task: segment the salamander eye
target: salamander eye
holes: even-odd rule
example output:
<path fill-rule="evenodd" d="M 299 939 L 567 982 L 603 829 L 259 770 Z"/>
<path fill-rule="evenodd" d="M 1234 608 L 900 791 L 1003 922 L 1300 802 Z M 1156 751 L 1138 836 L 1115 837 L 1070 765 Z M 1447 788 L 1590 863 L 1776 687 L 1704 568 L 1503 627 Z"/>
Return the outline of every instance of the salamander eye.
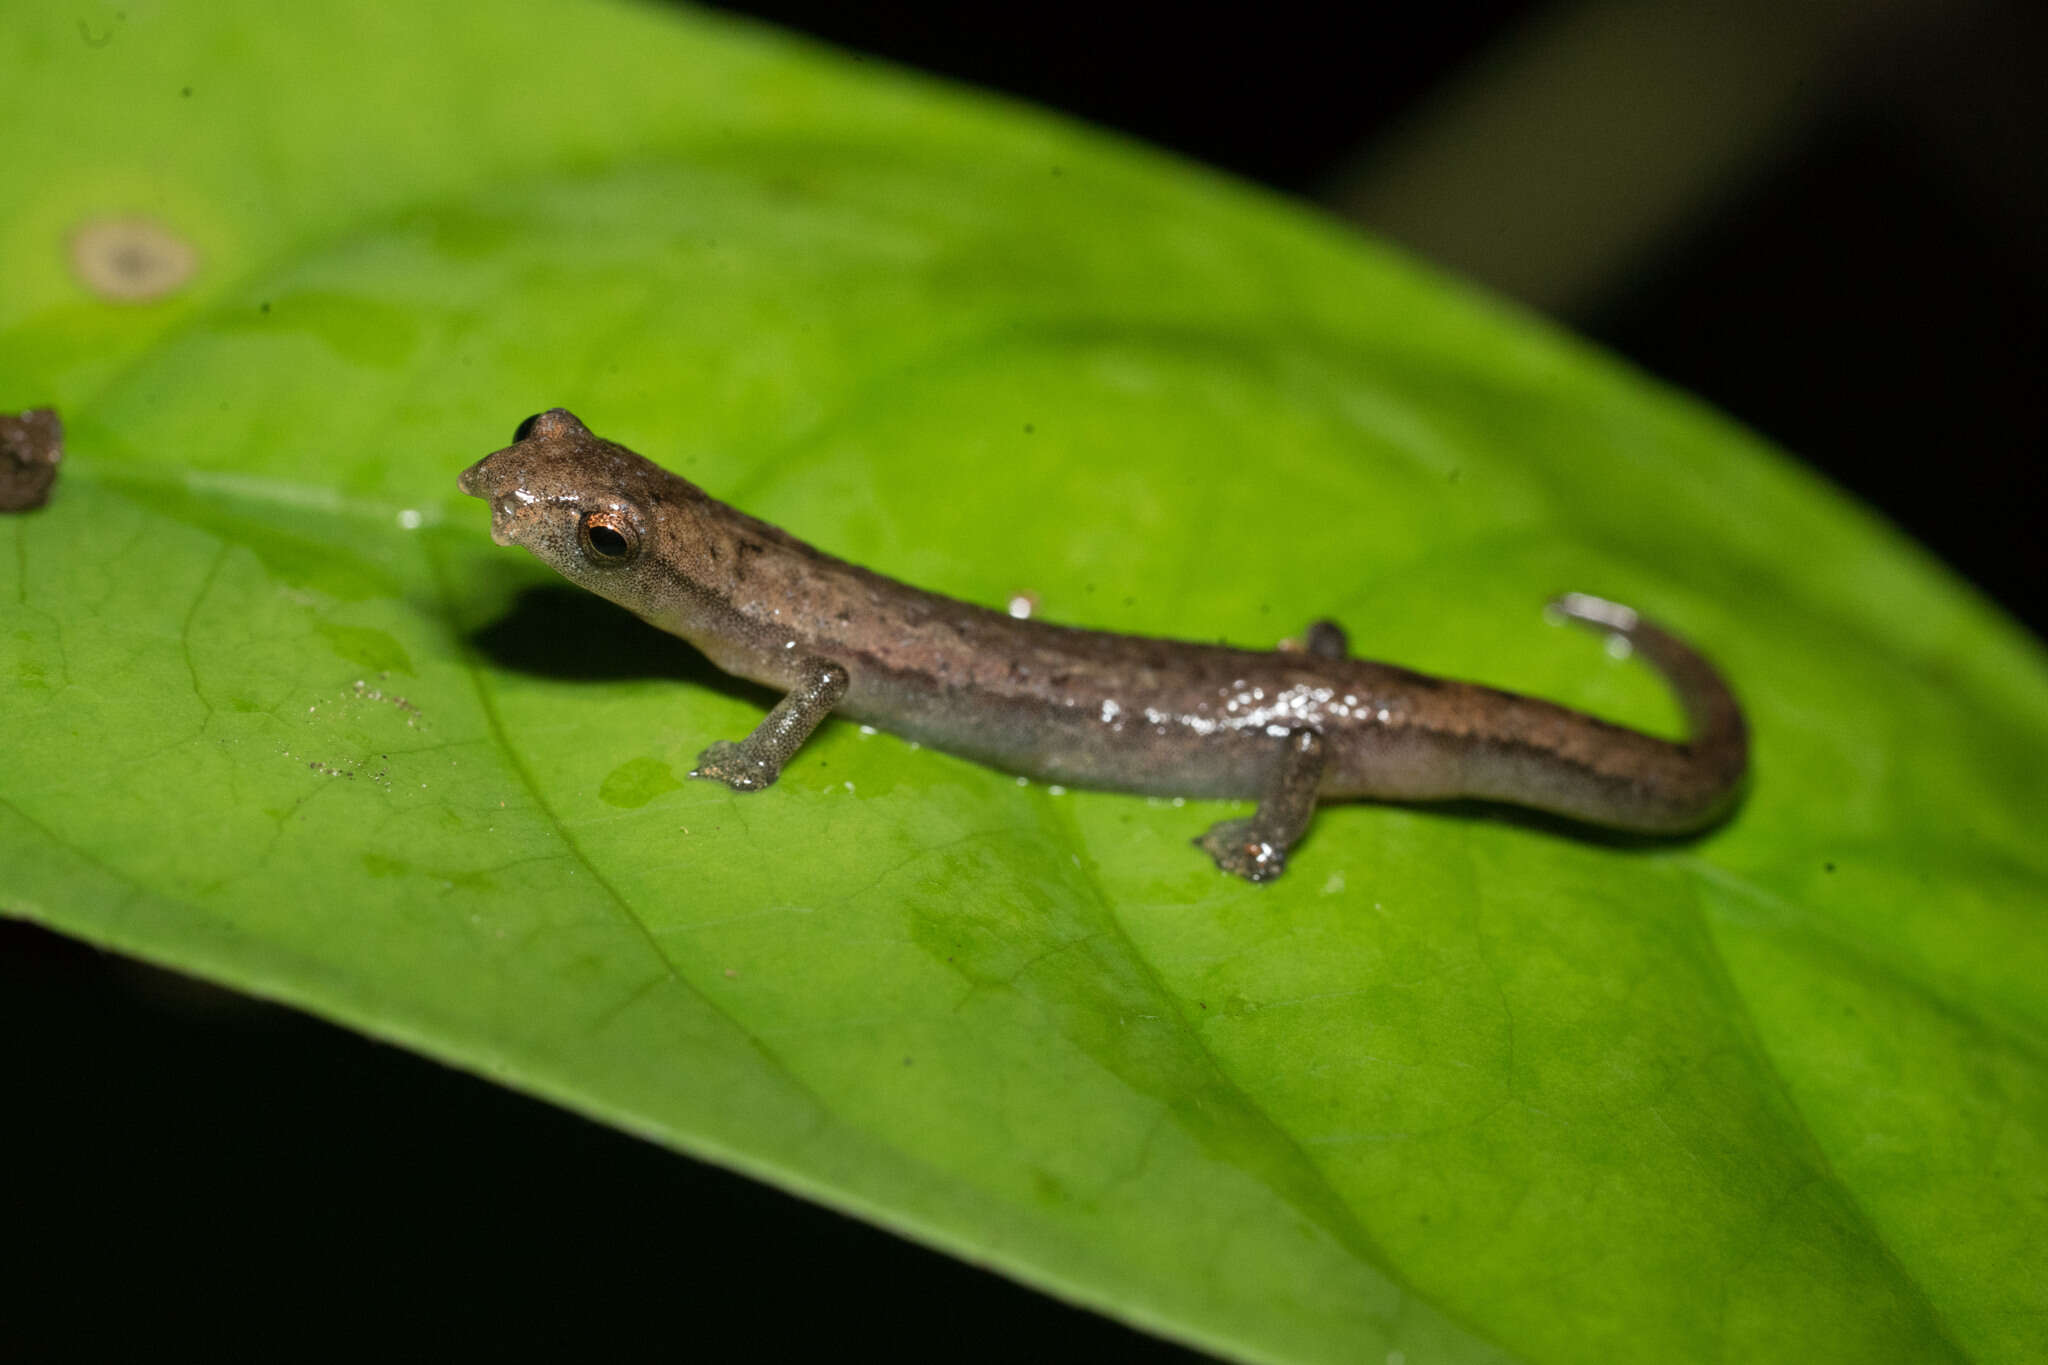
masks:
<path fill-rule="evenodd" d="M 624 565 L 636 558 L 640 548 L 640 534 L 633 522 L 621 513 L 613 511 L 592 511 L 584 514 L 579 521 L 579 540 L 590 562 L 603 566 Z"/>
<path fill-rule="evenodd" d="M 513 437 L 513 444 L 517 444 L 526 440 L 532 435 L 534 426 L 538 423 L 544 414 L 537 413 L 521 421 L 515 429 Z"/>

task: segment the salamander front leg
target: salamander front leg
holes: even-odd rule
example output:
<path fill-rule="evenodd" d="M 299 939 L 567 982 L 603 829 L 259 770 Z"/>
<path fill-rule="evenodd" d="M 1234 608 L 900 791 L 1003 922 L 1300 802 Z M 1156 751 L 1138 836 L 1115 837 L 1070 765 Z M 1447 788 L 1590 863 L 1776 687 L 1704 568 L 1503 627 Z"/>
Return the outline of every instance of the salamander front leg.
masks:
<path fill-rule="evenodd" d="M 1220 821 L 1194 842 L 1210 854 L 1220 869 L 1259 884 L 1273 880 L 1284 871 L 1289 850 L 1303 836 L 1312 815 L 1325 764 L 1326 744 L 1320 733 L 1301 728 L 1287 735 L 1271 783 L 1251 817 Z"/>
<path fill-rule="evenodd" d="M 771 709 L 754 731 L 741 742 L 716 741 L 701 753 L 690 776 L 721 781 L 738 791 L 757 790 L 771 785 L 794 754 L 846 692 L 850 680 L 842 665 L 820 658 L 805 659 L 802 678 L 794 689 Z"/>
<path fill-rule="evenodd" d="M 1349 658 L 1348 636 L 1341 626 L 1326 618 L 1311 622 L 1298 637 L 1291 637 L 1278 642 L 1277 651 L 1285 653 L 1304 653 L 1318 658 L 1340 659 Z"/>

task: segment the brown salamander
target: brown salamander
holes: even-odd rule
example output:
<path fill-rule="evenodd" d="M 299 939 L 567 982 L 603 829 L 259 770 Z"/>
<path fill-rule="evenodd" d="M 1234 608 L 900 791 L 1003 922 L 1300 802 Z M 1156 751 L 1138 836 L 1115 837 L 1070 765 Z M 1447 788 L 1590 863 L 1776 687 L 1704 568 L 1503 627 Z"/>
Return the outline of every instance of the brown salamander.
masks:
<path fill-rule="evenodd" d="M 1535 698 L 1349 657 L 1343 632 L 1328 621 L 1310 627 L 1304 649 L 1267 652 L 1133 636 L 1023 619 L 918 589 L 838 559 L 730 506 L 555 409 L 523 422 L 513 443 L 463 472 L 460 489 L 490 502 L 495 542 L 523 546 L 568 578 L 697 646 L 720 669 L 786 693 L 750 736 L 705 748 L 692 775 L 748 791 L 768 786 L 830 711 L 1011 772 L 1060 783 L 1166 795 L 1257 800 L 1254 815 L 1222 821 L 1197 840 L 1223 869 L 1256 882 L 1278 877 L 1320 798 L 1423 800 L 1467 797 L 1522 805 L 1621 830 L 1675 835 L 1709 825 L 1731 806 L 1745 778 L 1748 744 L 1744 716 L 1718 672 L 1688 645 L 1625 607 L 1575 593 L 1555 600 L 1555 611 L 1626 640 L 1663 673 L 1687 713 L 1694 737 L 1675 744 Z"/>

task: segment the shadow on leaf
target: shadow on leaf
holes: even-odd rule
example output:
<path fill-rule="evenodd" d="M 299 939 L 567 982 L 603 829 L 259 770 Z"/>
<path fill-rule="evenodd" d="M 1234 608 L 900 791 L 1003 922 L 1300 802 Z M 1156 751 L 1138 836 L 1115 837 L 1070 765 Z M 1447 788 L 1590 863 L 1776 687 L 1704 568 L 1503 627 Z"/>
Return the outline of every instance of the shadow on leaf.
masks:
<path fill-rule="evenodd" d="M 499 668 L 557 680 L 599 682 L 663 679 L 710 688 L 730 696 L 772 706 L 773 693 L 720 671 L 691 645 L 652 626 L 622 608 L 586 592 L 564 585 L 535 585 L 521 591 L 506 614 L 468 634 L 469 645 Z"/>

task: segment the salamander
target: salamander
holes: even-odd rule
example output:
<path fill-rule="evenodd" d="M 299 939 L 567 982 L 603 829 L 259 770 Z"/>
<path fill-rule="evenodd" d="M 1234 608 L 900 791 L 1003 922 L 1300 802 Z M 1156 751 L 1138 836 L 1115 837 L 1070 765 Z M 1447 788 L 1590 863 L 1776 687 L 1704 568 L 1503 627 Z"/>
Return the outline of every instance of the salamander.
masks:
<path fill-rule="evenodd" d="M 691 774 L 744 792 L 769 787 L 824 717 L 833 713 L 1020 775 L 1049 782 L 1160 795 L 1255 800 L 1253 814 L 1220 821 L 1196 840 L 1223 870 L 1257 883 L 1279 877 L 1320 800 L 1360 798 L 1412 801 L 1470 798 L 1529 807 L 1616 830 L 1675 836 L 1713 824 L 1736 802 L 1749 766 L 1743 710 L 1716 669 L 1684 641 L 1624 606 L 1575 592 L 1553 600 L 1553 612 L 1624 640 L 1663 674 L 1689 719 L 1690 739 L 1671 742 L 1533 697 L 1351 657 L 1344 632 L 1331 621 L 1314 622 L 1297 648 L 1261 651 L 1076 628 L 955 600 L 847 563 L 723 502 L 555 408 L 522 422 L 512 443 L 462 472 L 460 489 L 490 503 L 493 540 L 523 547 L 567 578 L 691 643 L 721 669 L 784 694 L 748 737 L 710 743 Z"/>

